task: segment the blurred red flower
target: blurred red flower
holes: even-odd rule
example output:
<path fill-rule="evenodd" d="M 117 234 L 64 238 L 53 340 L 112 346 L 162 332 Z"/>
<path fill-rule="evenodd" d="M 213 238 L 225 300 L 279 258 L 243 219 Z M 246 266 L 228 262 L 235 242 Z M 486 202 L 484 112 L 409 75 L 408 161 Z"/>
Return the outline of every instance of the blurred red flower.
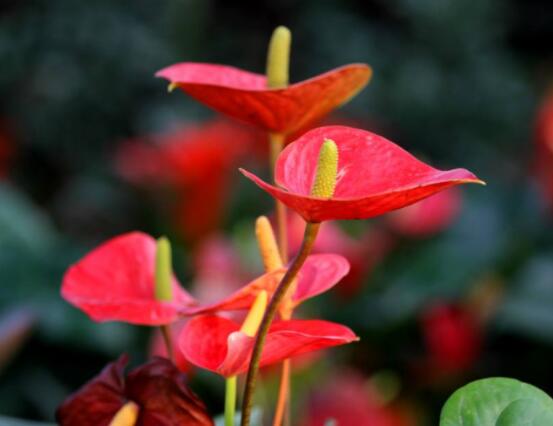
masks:
<path fill-rule="evenodd" d="M 228 66 L 212 64 L 187 62 L 175 64 L 157 72 L 156 76 L 164 78 L 198 101 L 217 111 L 268 131 L 288 134 L 307 127 L 353 97 L 366 85 L 372 74 L 371 68 L 364 64 L 350 64 L 330 71 L 312 78 L 281 89 L 268 89 L 265 75 L 249 72 Z"/>
<path fill-rule="evenodd" d="M 443 191 L 416 203 L 396 211 L 392 212 L 386 217 L 388 225 L 397 233 L 408 237 L 424 237 L 433 235 L 447 228 L 455 219 L 460 211 L 461 203 L 461 195 L 457 188 L 452 188 L 448 190 Z"/>
<path fill-rule="evenodd" d="M 428 353 L 428 365 L 437 373 L 454 373 L 467 370 L 477 361 L 482 349 L 482 338 L 481 329 L 476 319 L 472 317 L 471 313 L 459 306 L 442 303 L 428 307 L 422 314 L 422 329 Z"/>
<path fill-rule="evenodd" d="M 553 207 L 553 90 L 540 107 L 537 117 L 535 128 L 535 173 L 539 181 L 544 196 L 549 208 Z"/>
<path fill-rule="evenodd" d="M 61 294 L 64 299 L 83 311 L 94 321 L 120 321 L 142 325 L 160 325 L 172 323 L 178 318 L 178 311 L 180 307 L 196 303 L 192 297 L 181 287 L 177 280 L 173 277 L 173 300 L 169 302 L 155 300 L 155 264 L 156 242 L 151 236 L 140 232 L 131 232 L 112 239 L 95 249 L 78 262 L 69 268 L 63 279 Z"/>
<path fill-rule="evenodd" d="M 367 379 L 357 373 L 351 372 L 340 372 L 340 374 L 334 374 L 326 385 L 312 393 L 305 411 L 302 415 L 301 426 L 326 426 L 330 425 L 343 426 L 359 426 L 363 425 L 372 426 L 412 426 L 416 424 L 409 416 L 392 406 L 382 404 L 375 391 L 370 387 Z"/>
<path fill-rule="evenodd" d="M 222 120 L 215 120 L 206 124 L 186 126 L 168 134 L 148 137 L 139 140 L 127 141 L 120 147 L 116 157 L 116 166 L 120 174 L 130 182 L 151 189 L 166 187 L 175 193 L 170 205 L 176 226 L 187 239 L 195 241 L 209 234 L 217 228 L 225 211 L 225 205 L 233 181 L 232 176 L 240 160 L 250 154 L 251 148 L 258 137 L 256 133 L 241 126 Z"/>
<path fill-rule="evenodd" d="M 127 358 L 124 354 L 116 362 L 108 364 L 100 374 L 87 383 L 82 388 L 65 400 L 56 413 L 57 420 L 61 426 L 109 426 L 120 409 L 131 402 L 138 410 L 135 426 L 175 426 L 179 425 L 202 426 L 210 426 L 214 424 L 203 403 L 186 385 L 186 376 L 177 370 L 174 365 L 165 359 L 157 358 L 135 369 L 125 378 L 124 373 Z"/>
<path fill-rule="evenodd" d="M 340 126 L 328 126 L 311 130 L 285 148 L 278 158 L 275 170 L 276 186 L 267 183 L 251 173 L 241 169 L 243 174 L 267 192 L 301 215 L 306 221 L 313 222 L 340 219 L 361 219 L 370 218 L 414 203 L 447 188 L 464 183 L 482 183 L 475 175 L 464 169 L 441 171 L 422 163 L 398 146 L 380 136 L 364 130 Z M 337 181 L 333 197 L 326 199 L 317 198 L 310 195 L 314 181 L 320 148 L 325 139 L 332 139 L 339 149 L 339 157 Z"/>
<path fill-rule="evenodd" d="M 246 371 L 248 367 L 255 339 L 242 332 L 240 324 L 218 316 L 199 316 L 190 320 L 183 329 L 178 341 L 179 346 L 187 360 L 193 364 L 226 377 L 231 377 Z M 272 324 L 266 339 L 260 363 L 261 367 L 306 353 L 359 340 L 348 327 L 326 321 L 314 320 L 292 320 L 288 321 L 278 321 Z"/>

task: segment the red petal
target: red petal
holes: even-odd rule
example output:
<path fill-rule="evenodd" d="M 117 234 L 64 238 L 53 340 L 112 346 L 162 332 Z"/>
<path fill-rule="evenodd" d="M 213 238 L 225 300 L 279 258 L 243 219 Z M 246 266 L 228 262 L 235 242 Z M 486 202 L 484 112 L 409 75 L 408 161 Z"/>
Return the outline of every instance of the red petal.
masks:
<path fill-rule="evenodd" d="M 239 331 L 240 326 L 232 321 L 224 318 L 213 316 L 202 316 L 195 318 L 188 322 L 179 338 L 179 345 L 186 358 L 192 363 L 202 368 L 213 371 L 227 377 L 242 373 L 247 370 L 254 342 L 254 338 L 249 337 Z M 330 322 L 315 320 L 293 320 L 289 321 L 279 321 L 273 324 L 268 334 L 261 359 L 260 366 L 268 365 L 301 354 L 347 343 L 357 340 L 355 334 L 347 327 Z"/>
<path fill-rule="evenodd" d="M 285 189 L 268 184 L 249 172 L 241 170 L 244 175 L 270 194 L 297 212 L 307 221 L 316 222 L 337 219 L 361 219 L 373 217 L 414 203 L 446 188 L 463 183 L 477 183 L 481 182 L 475 175 L 464 169 L 457 169 L 446 171 L 437 170 L 421 162 L 400 147 L 382 137 L 367 131 L 341 126 L 328 126 L 312 130 L 290 145 L 279 156 L 276 167 L 276 183 Z M 334 196 L 327 200 L 311 197 L 310 193 L 314 178 L 320 147 L 325 138 L 335 140 L 339 150 L 338 177 Z"/>
<path fill-rule="evenodd" d="M 61 426 L 108 426 L 119 409 L 124 405 L 126 401 L 124 393 L 123 376 L 123 371 L 127 363 L 127 359 L 126 355 L 122 355 L 116 362 L 108 364 L 99 375 L 87 383 L 75 393 L 65 400 L 56 413 L 57 420 Z"/>
<path fill-rule="evenodd" d="M 95 321 L 106 321 L 115 320 L 144 325 L 156 325 L 167 324 L 177 319 L 177 308 L 195 303 L 192 297 L 181 287 L 176 279 L 173 280 L 174 302 L 158 302 L 154 296 L 155 287 L 154 278 L 156 241 L 146 233 L 132 232 L 115 238 L 101 245 L 71 267 L 64 276 L 61 293 L 64 299 L 84 311 Z"/>
<path fill-rule="evenodd" d="M 197 100 L 218 111 L 234 118 L 274 132 L 290 133 L 304 127 L 322 117 L 351 98 L 366 85 L 372 74 L 371 68 L 363 64 L 353 64 L 341 67 L 282 89 L 267 89 L 265 76 L 222 65 L 195 63 L 180 63 L 159 71 L 156 75 L 178 85 L 183 91 Z"/>
<path fill-rule="evenodd" d="M 295 294 L 292 300 L 297 304 L 301 303 L 306 300 L 327 291 L 336 285 L 343 277 L 347 275 L 350 269 L 349 261 L 342 256 L 334 254 L 316 254 L 308 257 L 300 271 Z"/>
<path fill-rule="evenodd" d="M 126 384 L 126 395 L 128 399 L 137 403 L 141 408 L 140 415 L 136 426 L 167 426 L 178 425 L 201 426 L 212 426 L 213 422 L 206 409 L 204 403 L 186 386 L 186 376 L 177 369 L 169 360 L 157 358 L 133 370 L 128 376 Z"/>
<path fill-rule="evenodd" d="M 308 257 L 298 274 L 297 289 L 293 298 L 297 304 L 328 290 L 338 283 L 349 272 L 349 263 L 344 257 L 332 254 L 317 254 Z M 280 271 L 265 274 L 246 285 L 222 301 L 205 306 L 185 308 L 179 312 L 183 315 L 192 315 L 244 309 L 249 309 L 253 303 L 259 291 L 266 290 L 272 294 L 284 272 Z"/>

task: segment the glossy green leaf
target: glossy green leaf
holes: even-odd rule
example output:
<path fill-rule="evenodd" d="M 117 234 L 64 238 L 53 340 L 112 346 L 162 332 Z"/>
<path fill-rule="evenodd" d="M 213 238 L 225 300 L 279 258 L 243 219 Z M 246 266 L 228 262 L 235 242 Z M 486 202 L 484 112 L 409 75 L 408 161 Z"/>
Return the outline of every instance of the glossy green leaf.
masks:
<path fill-rule="evenodd" d="M 553 425 L 553 401 L 546 393 L 531 385 L 513 379 L 503 378 L 490 378 L 473 382 L 457 390 L 446 403 L 441 413 L 440 426 L 542 426 Z"/>

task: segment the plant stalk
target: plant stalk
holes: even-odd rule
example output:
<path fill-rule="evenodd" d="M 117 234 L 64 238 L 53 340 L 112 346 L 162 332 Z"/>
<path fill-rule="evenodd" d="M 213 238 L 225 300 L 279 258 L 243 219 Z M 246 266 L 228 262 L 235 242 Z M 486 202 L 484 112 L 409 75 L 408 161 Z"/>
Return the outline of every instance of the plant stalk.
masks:
<path fill-rule="evenodd" d="M 247 375 L 242 408 L 242 413 L 241 426 L 249 426 L 253 402 L 253 398 L 258 370 L 262 352 L 266 337 L 275 315 L 280 304 L 311 251 L 317 236 L 320 225 L 320 223 L 307 223 L 303 241 L 299 252 L 280 282 L 268 306 L 256 336 L 256 340 L 254 345 Z"/>

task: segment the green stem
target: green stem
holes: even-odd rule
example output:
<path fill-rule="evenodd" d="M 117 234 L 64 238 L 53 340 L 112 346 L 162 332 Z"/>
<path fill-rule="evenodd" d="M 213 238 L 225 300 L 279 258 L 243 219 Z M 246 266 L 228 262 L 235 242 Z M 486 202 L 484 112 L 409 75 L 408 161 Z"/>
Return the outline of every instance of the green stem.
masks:
<path fill-rule="evenodd" d="M 225 416 L 224 414 L 225 422 L 225 426 L 234 426 L 235 410 L 236 404 L 237 376 L 226 378 L 225 408 Z"/>
<path fill-rule="evenodd" d="M 241 426 L 249 426 L 253 401 L 253 397 L 260 360 L 267 333 L 280 304 L 304 263 L 312 248 L 316 238 L 321 223 L 307 223 L 303 241 L 299 252 L 280 282 L 268 306 L 258 331 L 252 353 L 247 376 L 242 407 L 242 411 Z"/>

